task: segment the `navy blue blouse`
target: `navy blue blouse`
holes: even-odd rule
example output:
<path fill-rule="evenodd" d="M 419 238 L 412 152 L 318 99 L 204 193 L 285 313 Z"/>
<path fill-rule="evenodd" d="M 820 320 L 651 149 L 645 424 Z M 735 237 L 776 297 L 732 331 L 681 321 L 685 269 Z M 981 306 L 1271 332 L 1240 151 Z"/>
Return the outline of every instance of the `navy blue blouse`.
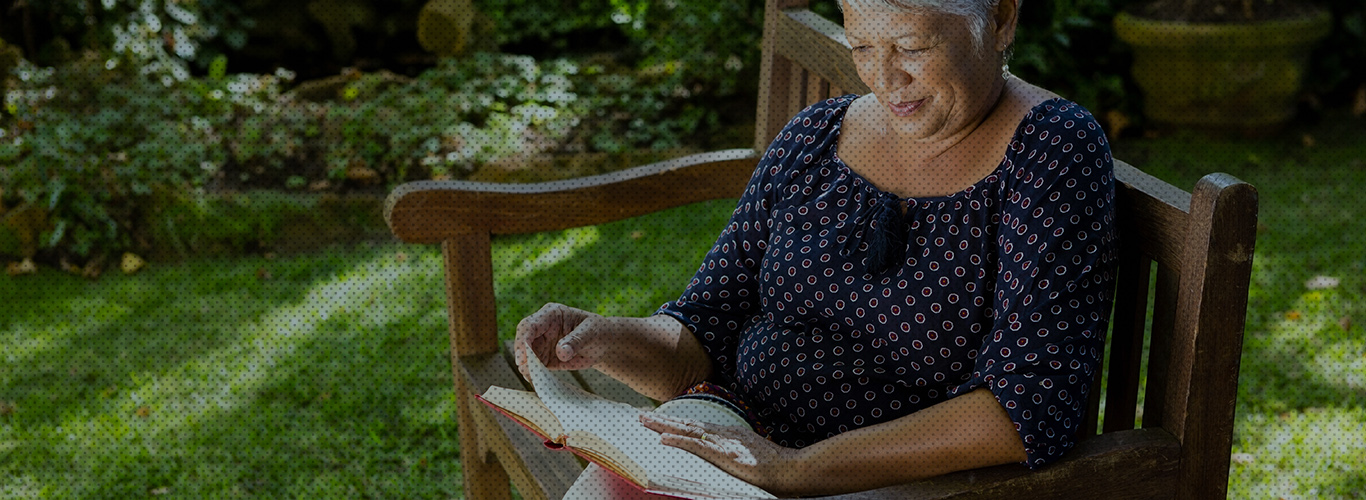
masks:
<path fill-rule="evenodd" d="M 1010 415 L 1026 447 L 1030 468 L 1055 460 L 1073 446 L 1099 362 L 1111 306 L 1116 249 L 1113 167 L 1106 137 L 1090 113 L 1075 103 L 1057 98 L 1035 106 L 1018 127 L 996 171 L 952 196 L 901 199 L 882 191 L 841 162 L 836 147 L 844 112 L 857 96 L 849 95 L 813 104 L 797 115 L 773 142 L 760 161 L 729 222 L 680 298 L 656 311 L 677 318 L 695 334 L 713 361 L 718 382 L 755 410 L 760 431 L 782 446 L 802 447 L 852 429 L 892 420 L 981 387 L 989 388 Z M 899 260 L 883 270 L 867 262 L 880 208 L 901 201 L 907 209 L 891 253 Z"/>

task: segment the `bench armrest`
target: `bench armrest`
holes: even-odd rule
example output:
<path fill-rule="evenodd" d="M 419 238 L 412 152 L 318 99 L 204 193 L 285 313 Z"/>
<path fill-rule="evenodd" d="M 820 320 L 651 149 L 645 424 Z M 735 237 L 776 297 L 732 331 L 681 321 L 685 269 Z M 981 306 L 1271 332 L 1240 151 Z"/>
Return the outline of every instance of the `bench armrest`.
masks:
<path fill-rule="evenodd" d="M 691 155 L 657 163 L 585 178 L 528 184 L 508 184 L 462 181 L 421 181 L 402 184 L 389 195 L 385 203 L 384 217 L 394 235 L 402 241 L 412 243 L 437 243 L 460 235 L 478 231 L 501 234 L 538 232 L 601 224 L 707 200 L 739 197 L 757 164 L 758 154 L 749 149 L 732 149 Z"/>
<path fill-rule="evenodd" d="M 958 500 L 982 498 L 1096 498 L 1098 492 L 1105 492 L 1104 498 L 1129 499 L 1170 498 L 1175 491 L 1175 472 L 1180 460 L 1180 442 L 1162 428 L 1142 428 L 1102 434 L 1081 442 L 1061 460 L 1037 471 L 1030 471 L 1022 465 L 1005 465 L 957 472 L 921 481 L 850 494 L 818 498 L 826 500 L 864 500 L 887 499 L 910 500 Z"/>

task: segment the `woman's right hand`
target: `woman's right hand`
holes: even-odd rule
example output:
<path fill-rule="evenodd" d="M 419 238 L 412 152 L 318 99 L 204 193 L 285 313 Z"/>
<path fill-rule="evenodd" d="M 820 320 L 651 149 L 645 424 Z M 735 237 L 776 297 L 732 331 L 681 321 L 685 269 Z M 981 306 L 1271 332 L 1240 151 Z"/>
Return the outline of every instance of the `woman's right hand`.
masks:
<path fill-rule="evenodd" d="M 530 380 L 526 365 L 528 354 L 525 350 L 528 345 L 547 368 L 554 370 L 578 370 L 594 367 L 614 344 L 611 338 L 617 335 L 621 325 L 609 318 L 558 303 L 548 303 L 539 310 L 518 323 L 514 345 L 515 360 L 524 379 Z"/>

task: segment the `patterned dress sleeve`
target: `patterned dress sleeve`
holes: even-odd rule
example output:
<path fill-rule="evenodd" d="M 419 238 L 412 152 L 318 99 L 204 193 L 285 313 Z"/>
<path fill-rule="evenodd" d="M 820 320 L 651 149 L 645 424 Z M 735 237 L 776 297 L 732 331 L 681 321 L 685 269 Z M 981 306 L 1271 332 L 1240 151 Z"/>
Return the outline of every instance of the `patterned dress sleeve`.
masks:
<path fill-rule="evenodd" d="M 781 196 L 780 190 L 791 178 L 791 160 L 800 146 L 793 139 L 792 129 L 815 112 L 815 107 L 809 107 L 794 118 L 772 143 L 758 163 L 727 225 L 703 260 L 694 277 L 677 300 L 662 305 L 654 314 L 667 314 L 679 320 L 695 335 L 714 363 L 715 382 L 726 387 L 734 387 L 736 370 L 736 351 L 741 331 L 760 313 L 760 268 L 767 247 L 775 204 Z"/>
<path fill-rule="evenodd" d="M 1063 103 L 1050 112 L 1031 112 L 1013 146 L 1015 169 L 1005 178 L 998 230 L 997 276 L 994 292 L 994 323 L 975 362 L 973 377 L 952 391 L 958 395 L 982 386 L 990 389 L 1014 422 L 1027 451 L 1026 465 L 1033 469 L 1057 459 L 1075 444 L 1075 435 L 1082 422 L 1103 347 L 1111 306 L 1116 254 L 1113 165 L 1108 144 L 1098 124 L 1088 112 L 1075 104 Z"/>

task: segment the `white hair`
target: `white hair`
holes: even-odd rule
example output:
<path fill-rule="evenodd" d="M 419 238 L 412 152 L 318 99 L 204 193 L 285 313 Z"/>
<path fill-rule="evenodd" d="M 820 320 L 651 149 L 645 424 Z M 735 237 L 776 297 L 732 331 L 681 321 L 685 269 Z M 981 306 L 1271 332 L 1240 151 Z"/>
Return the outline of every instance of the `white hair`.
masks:
<path fill-rule="evenodd" d="M 878 8 L 902 11 L 933 11 L 958 16 L 964 20 L 973 40 L 975 53 L 979 57 L 984 56 L 987 32 L 994 10 L 1002 0 L 845 0 L 836 2 L 843 13 L 843 2 L 847 1 L 857 10 L 861 11 L 870 8 Z"/>

